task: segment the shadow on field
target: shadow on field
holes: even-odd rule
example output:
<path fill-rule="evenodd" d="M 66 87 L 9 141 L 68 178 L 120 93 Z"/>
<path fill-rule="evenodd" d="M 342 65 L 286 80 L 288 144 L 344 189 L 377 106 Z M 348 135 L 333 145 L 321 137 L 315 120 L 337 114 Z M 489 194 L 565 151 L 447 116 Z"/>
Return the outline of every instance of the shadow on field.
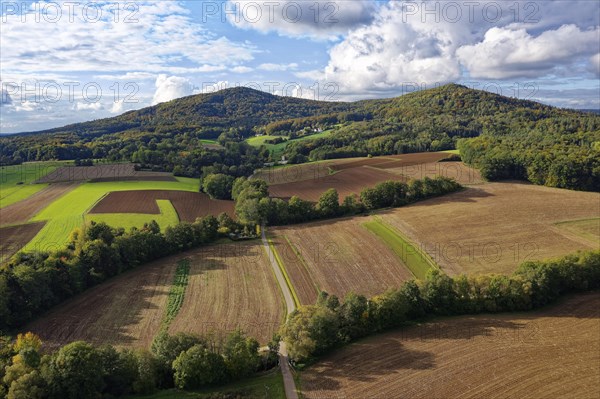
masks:
<path fill-rule="evenodd" d="M 459 325 L 455 323 L 442 321 L 409 327 L 361 340 L 328 356 L 302 373 L 301 382 L 302 391 L 307 393 L 317 391 L 336 391 L 342 389 L 344 380 L 363 383 L 370 382 L 383 382 L 387 379 L 393 379 L 404 370 L 423 370 L 436 368 L 435 353 L 408 348 L 405 342 L 431 343 L 433 347 L 437 341 L 455 340 L 457 345 L 461 345 L 470 340 L 493 337 L 498 339 L 498 344 L 502 345 L 513 339 L 525 336 L 526 324 L 494 319 L 466 320 Z"/>

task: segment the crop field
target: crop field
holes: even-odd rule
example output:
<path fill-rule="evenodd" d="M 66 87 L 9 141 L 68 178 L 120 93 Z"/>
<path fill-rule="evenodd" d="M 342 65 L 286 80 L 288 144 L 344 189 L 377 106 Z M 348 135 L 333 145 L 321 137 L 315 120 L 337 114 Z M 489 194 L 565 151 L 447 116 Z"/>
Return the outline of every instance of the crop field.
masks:
<path fill-rule="evenodd" d="M 369 296 L 379 294 L 390 288 L 397 288 L 405 281 L 413 278 L 411 271 L 406 267 L 399 256 L 374 234 L 361 225 L 369 219 L 359 217 L 350 219 L 305 224 L 287 228 L 272 229 L 272 240 L 279 257 L 284 265 L 299 299 L 302 304 L 314 304 L 319 291 L 323 290 L 342 298 L 351 291 Z"/>
<path fill-rule="evenodd" d="M 600 247 L 600 218 L 590 218 L 592 219 L 587 219 L 572 221 L 563 222 L 555 223 L 558 227 L 586 239 Z"/>
<path fill-rule="evenodd" d="M 328 176 L 335 172 L 331 167 L 334 163 L 330 160 L 326 160 L 324 161 L 320 161 L 296 165 L 285 165 L 266 168 L 260 170 L 254 174 L 255 178 L 265 180 L 270 186 L 272 185 L 290 183 L 306 180 L 310 180 Z"/>
<path fill-rule="evenodd" d="M 191 222 L 195 221 L 197 217 L 210 215 L 217 216 L 223 212 L 227 213 L 233 217 L 234 215 L 234 205 L 233 201 L 220 200 L 214 200 L 205 194 L 197 192 L 165 190 L 137 190 L 135 191 L 122 191 L 112 192 L 104 197 L 90 210 L 90 214 L 118 213 L 159 214 L 160 212 L 156 202 L 159 200 L 167 200 L 171 202 L 177 213 L 180 220 Z"/>
<path fill-rule="evenodd" d="M 20 165 L 0 166 L 0 209 L 23 200 L 44 189 L 48 185 L 40 184 L 32 184 L 32 183 L 48 174 L 53 172 L 57 168 L 67 163 L 65 162 L 54 161 L 50 162 L 45 162 L 25 163 Z"/>
<path fill-rule="evenodd" d="M 417 153 L 394 155 L 369 158 L 359 158 L 358 160 L 348 161 L 334 165 L 333 168 L 336 170 L 344 170 L 364 166 L 374 167 L 380 169 L 384 169 L 399 168 L 422 164 L 430 163 L 439 161 L 448 157 L 448 153 L 438 152 L 426 152 L 422 153 Z"/>
<path fill-rule="evenodd" d="M 77 183 L 58 183 L 49 185 L 32 185 L 28 187 L 34 187 L 41 186 L 42 190 L 18 202 L 12 204 L 0 209 L 0 225 L 8 225 L 26 223 L 39 212 L 55 200 L 77 187 Z"/>
<path fill-rule="evenodd" d="M 463 191 L 400 208 L 379 213 L 385 222 L 400 231 L 432 257 L 448 274 L 455 275 L 462 273 L 512 273 L 522 261 L 539 260 L 563 256 L 573 252 L 598 248 L 598 239 L 588 238 L 572 232 L 556 223 L 595 218 L 600 214 L 600 194 L 557 189 L 520 183 L 489 183 L 469 187 Z M 597 233 L 592 224 L 586 231 L 590 238 Z"/>
<path fill-rule="evenodd" d="M 43 221 L 36 223 L 32 223 L 20 225 L 16 225 L 5 227 L 0 227 L 0 264 L 8 260 L 16 253 L 36 235 L 44 225 Z"/>
<path fill-rule="evenodd" d="M 55 348 L 73 341 L 84 340 L 98 345 L 107 343 L 122 347 L 149 348 L 153 338 L 160 330 L 162 324 L 175 271 L 178 258 L 171 260 L 159 260 L 125 273 L 96 286 L 52 309 L 24 327 L 23 331 L 31 331 L 39 335 L 49 348 Z"/>
<path fill-rule="evenodd" d="M 596 292 L 563 299 L 560 303 L 534 312 L 449 318 L 374 336 L 350 345 L 326 357 L 301 374 L 301 389 L 305 399 L 348 398 L 375 399 L 397 397 L 398 393 L 411 398 L 459 397 L 464 398 L 505 398 L 509 397 L 550 398 L 569 397 L 581 399 L 597 398 L 600 384 L 600 294 Z"/>
<path fill-rule="evenodd" d="M 198 180 L 187 178 L 177 178 L 176 182 L 155 182 L 135 181 L 92 183 L 81 184 L 75 189 L 60 197 L 34 216 L 30 221 L 48 221 L 44 227 L 24 249 L 29 250 L 62 247 L 68 240 L 70 232 L 75 228 L 82 226 L 84 222 L 84 215 L 104 196 L 108 193 L 114 191 L 149 190 L 156 189 L 198 192 Z"/>
<path fill-rule="evenodd" d="M 108 343 L 122 347 L 149 347 L 154 336 L 163 328 L 170 325 L 169 332 L 183 331 L 204 334 L 210 333 L 221 334 L 240 328 L 265 345 L 283 320 L 285 313 L 281 293 L 260 242 L 242 242 L 217 245 L 193 250 L 144 265 L 109 280 L 54 308 L 22 329 L 40 335 L 45 343 L 53 347 L 77 340 L 84 340 L 98 344 Z M 182 266 L 188 266 L 187 274 L 182 273 Z"/>
<path fill-rule="evenodd" d="M 65 166 L 58 168 L 38 179 L 36 183 L 52 183 L 63 182 L 86 181 L 96 182 L 119 181 L 137 181 L 141 180 L 150 181 L 175 181 L 176 179 L 167 173 L 136 171 L 133 164 L 103 164 L 91 166 Z"/>
<path fill-rule="evenodd" d="M 112 227 L 122 227 L 127 230 L 133 227 L 140 228 L 145 224 L 155 220 L 159 225 L 163 231 L 166 227 L 178 225 L 179 219 L 177 211 L 169 200 L 155 200 L 159 211 L 157 214 L 132 213 L 101 213 L 97 214 L 89 213 L 85 215 L 85 221 L 89 222 L 93 221 L 98 222 L 103 222 Z"/>
<path fill-rule="evenodd" d="M 273 185 L 269 187 L 269 192 L 272 197 L 289 198 L 295 195 L 305 200 L 317 202 L 322 193 L 331 188 L 335 188 L 338 192 L 341 202 L 347 195 L 358 194 L 364 189 L 368 187 L 372 187 L 381 182 L 391 180 L 401 181 L 405 180 L 403 177 L 386 171 L 368 167 L 356 167 L 349 169 L 340 171 L 332 175 L 315 179 L 299 181 L 291 183 Z"/>
<path fill-rule="evenodd" d="M 182 306 L 170 325 L 169 331 L 173 333 L 183 331 L 202 335 L 214 333 L 219 335 L 240 328 L 263 344 L 268 342 L 286 316 L 282 296 L 264 249 L 259 241 L 252 241 L 210 246 L 190 251 L 185 254 L 189 262 L 189 278 Z"/>
<path fill-rule="evenodd" d="M 401 175 L 408 179 L 421 179 L 425 177 L 433 178 L 439 176 L 451 178 L 463 185 L 472 185 L 484 183 L 479 171 L 466 165 L 461 162 L 451 161 L 453 162 L 437 162 L 403 166 L 384 169 L 388 172 Z"/>

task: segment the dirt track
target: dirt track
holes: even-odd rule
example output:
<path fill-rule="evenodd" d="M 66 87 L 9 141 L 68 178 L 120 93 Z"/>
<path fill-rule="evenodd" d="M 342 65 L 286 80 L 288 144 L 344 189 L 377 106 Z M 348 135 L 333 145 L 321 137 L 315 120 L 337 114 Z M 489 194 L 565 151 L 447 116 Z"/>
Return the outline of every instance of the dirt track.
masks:
<path fill-rule="evenodd" d="M 401 397 L 411 398 L 558 398 L 565 397 L 582 399 L 597 398 L 600 384 L 600 293 L 588 293 L 569 298 L 557 305 L 530 313 L 491 315 L 452 318 L 379 335 L 358 342 L 340 350 L 322 360 L 301 374 L 301 386 L 305 399 L 347 398 L 382 399 Z"/>
<path fill-rule="evenodd" d="M 29 197 L 23 200 L 0 209 L 0 225 L 9 225 L 25 223 L 31 219 L 36 214 L 55 200 L 75 188 L 77 183 L 60 183 L 52 184 Z"/>

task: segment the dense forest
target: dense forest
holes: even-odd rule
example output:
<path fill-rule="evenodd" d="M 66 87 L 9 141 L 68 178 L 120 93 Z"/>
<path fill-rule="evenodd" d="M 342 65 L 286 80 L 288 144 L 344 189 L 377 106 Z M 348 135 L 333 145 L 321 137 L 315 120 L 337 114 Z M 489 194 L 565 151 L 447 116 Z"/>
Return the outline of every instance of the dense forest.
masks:
<path fill-rule="evenodd" d="M 283 154 L 293 163 L 334 158 L 445 150 L 460 147 L 464 161 L 482 169 L 484 177 L 493 180 L 508 178 L 526 179 L 537 184 L 575 189 L 596 190 L 600 187 L 600 115 L 556 108 L 529 101 L 519 100 L 453 84 L 389 99 L 360 101 L 351 103 L 324 102 L 277 96 L 246 88 L 233 88 L 214 93 L 191 96 L 124 114 L 118 117 L 71 125 L 41 132 L 0 137 L 0 164 L 57 159 L 98 159 L 133 162 L 150 169 L 171 171 L 178 175 L 197 177 L 217 172 L 235 177 L 248 176 L 271 157 L 266 147 L 257 148 L 247 145 L 243 140 L 258 134 L 276 135 L 290 139 L 305 135 L 308 130 L 336 127 L 332 133 L 318 138 L 289 142 Z M 219 146 L 207 146 L 203 140 L 218 140 Z"/>

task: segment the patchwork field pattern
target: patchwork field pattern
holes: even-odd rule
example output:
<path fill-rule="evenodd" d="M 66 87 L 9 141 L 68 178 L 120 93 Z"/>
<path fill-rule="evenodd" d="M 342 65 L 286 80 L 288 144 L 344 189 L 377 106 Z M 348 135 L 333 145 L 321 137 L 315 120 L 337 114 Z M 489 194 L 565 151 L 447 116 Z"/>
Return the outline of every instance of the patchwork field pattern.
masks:
<path fill-rule="evenodd" d="M 177 181 L 170 173 L 136 171 L 133 164 L 126 164 L 103 164 L 91 166 L 64 166 L 56 169 L 37 180 L 37 183 L 49 183 L 66 182 L 83 181 L 98 182 L 121 181 Z"/>
<path fill-rule="evenodd" d="M 600 382 L 600 294 L 596 292 L 565 299 L 558 305 L 528 313 L 456 317 L 412 327 L 368 338 L 337 351 L 317 363 L 301 374 L 301 389 L 305 399 L 350 398 L 376 399 L 396 397 L 399 392 L 410 398 L 438 398 L 443 391 L 443 397 L 482 398 L 530 397 L 534 398 L 555 397 L 597 398 Z"/>
<path fill-rule="evenodd" d="M 301 304 L 313 304 L 319 291 L 323 290 L 342 298 L 350 291 L 369 296 L 379 294 L 390 288 L 397 288 L 405 281 L 414 277 L 397 255 L 375 235 L 361 225 L 369 219 L 358 217 L 350 219 L 305 224 L 287 228 L 278 228 L 271 230 L 275 247 L 287 271 Z"/>
<path fill-rule="evenodd" d="M 90 210 L 89 214 L 120 213 L 159 214 L 160 212 L 156 202 L 158 200 L 167 200 L 171 202 L 175 208 L 180 220 L 191 222 L 195 221 L 197 217 L 211 215 L 216 216 L 224 212 L 234 217 L 234 205 L 233 201 L 220 200 L 212 200 L 205 193 L 167 190 L 137 190 L 135 191 L 127 191 L 111 192 L 103 198 Z"/>

